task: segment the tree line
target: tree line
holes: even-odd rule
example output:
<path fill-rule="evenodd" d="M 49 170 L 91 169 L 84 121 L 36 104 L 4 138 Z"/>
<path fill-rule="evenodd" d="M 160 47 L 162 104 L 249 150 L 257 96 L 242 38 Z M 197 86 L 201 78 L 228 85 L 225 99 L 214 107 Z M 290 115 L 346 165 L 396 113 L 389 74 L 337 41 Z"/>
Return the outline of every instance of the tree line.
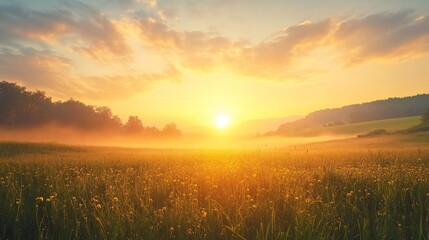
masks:
<path fill-rule="evenodd" d="M 118 116 L 113 114 L 110 108 L 103 106 L 95 106 L 87 105 L 79 101 L 72 99 L 65 101 L 54 101 L 42 91 L 29 91 L 23 86 L 13 83 L 2 81 L 0 84 L 0 128 L 13 129 L 25 129 L 34 128 L 50 124 L 57 124 L 80 130 L 89 131 L 107 131 L 130 135 L 159 136 L 180 136 L 181 132 L 174 123 L 167 124 L 162 130 L 155 127 L 144 126 L 141 120 L 136 116 L 129 116 L 128 120 L 124 125 Z"/>
<path fill-rule="evenodd" d="M 420 94 L 418 95 L 401 98 L 392 98 L 359 104 L 350 105 L 339 108 L 321 110 L 310 113 L 302 119 L 282 124 L 278 128 L 275 132 L 268 133 L 265 135 L 287 135 L 307 128 L 324 126 L 327 127 L 345 124 L 394 118 L 397 118 L 413 116 L 422 116 L 429 107 L 429 94 Z"/>

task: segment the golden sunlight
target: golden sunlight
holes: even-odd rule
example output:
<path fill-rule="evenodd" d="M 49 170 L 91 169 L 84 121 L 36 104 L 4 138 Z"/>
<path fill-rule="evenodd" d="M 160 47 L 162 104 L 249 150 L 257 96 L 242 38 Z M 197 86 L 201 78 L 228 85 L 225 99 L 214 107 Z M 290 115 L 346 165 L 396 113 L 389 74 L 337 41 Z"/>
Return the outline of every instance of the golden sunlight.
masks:
<path fill-rule="evenodd" d="M 222 113 L 215 115 L 215 120 L 214 122 L 215 126 L 219 129 L 224 129 L 228 127 L 230 125 L 231 119 L 229 115 Z"/>

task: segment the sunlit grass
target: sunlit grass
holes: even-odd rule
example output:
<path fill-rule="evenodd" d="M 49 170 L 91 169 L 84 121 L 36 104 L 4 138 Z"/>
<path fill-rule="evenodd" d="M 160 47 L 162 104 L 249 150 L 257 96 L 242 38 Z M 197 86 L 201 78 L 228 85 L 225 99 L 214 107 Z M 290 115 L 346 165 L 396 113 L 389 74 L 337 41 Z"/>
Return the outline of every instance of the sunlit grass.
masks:
<path fill-rule="evenodd" d="M 415 126 L 419 124 L 421 120 L 421 116 L 415 116 L 411 117 L 407 117 L 387 119 L 361 122 L 357 123 L 352 123 L 338 126 L 324 127 L 318 127 L 306 129 L 301 131 L 297 132 L 297 135 L 308 136 L 315 136 L 325 134 L 352 135 L 357 136 L 355 135 L 365 134 L 373 130 L 378 129 L 384 129 L 388 132 L 391 133 L 395 132 Z"/>
<path fill-rule="evenodd" d="M 67 148 L 34 145 L 33 148 L 10 143 L 9 148 L 26 149 L 40 148 L 40 153 L 30 151 L 12 155 L 3 153 L 0 158 L 0 239 L 335 239 L 429 239 L 429 152 L 424 150 L 388 151 L 376 150 L 341 153 L 320 152 L 316 153 L 289 151 L 179 151 L 111 149 Z"/>

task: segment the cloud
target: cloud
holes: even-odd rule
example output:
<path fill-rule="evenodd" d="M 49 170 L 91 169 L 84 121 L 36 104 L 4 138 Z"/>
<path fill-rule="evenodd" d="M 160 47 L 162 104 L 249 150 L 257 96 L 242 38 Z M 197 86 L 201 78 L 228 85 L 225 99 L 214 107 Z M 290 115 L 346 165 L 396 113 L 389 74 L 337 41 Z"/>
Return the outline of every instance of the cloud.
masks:
<path fill-rule="evenodd" d="M 53 93 L 56 97 L 67 98 L 73 97 L 74 98 L 85 99 L 89 97 L 93 99 L 114 99 L 128 97 L 141 92 L 148 88 L 153 82 L 164 80 L 180 80 L 182 73 L 172 66 L 168 66 L 164 71 L 157 73 L 151 73 L 129 72 L 125 74 L 109 75 L 99 75 L 95 76 L 87 75 L 82 75 L 75 71 L 72 61 L 48 51 L 40 51 L 32 49 L 22 49 L 19 51 L 4 49 L 0 53 L 0 77 L 1 81 L 18 82 L 32 88 L 40 88 Z"/>
<path fill-rule="evenodd" d="M 333 37 L 336 46 L 340 48 L 343 52 L 342 56 L 348 65 L 354 65 L 373 60 L 393 60 L 399 58 L 406 58 L 426 54 L 429 50 L 429 16 L 414 16 L 413 11 L 407 10 L 396 12 L 386 12 L 369 15 L 361 18 L 357 18 L 346 20 L 340 23 Z"/>
<path fill-rule="evenodd" d="M 123 35 L 119 32 L 114 23 L 107 16 L 88 6 L 84 5 L 74 6 L 79 9 L 72 12 L 68 10 L 59 10 L 39 11 L 27 9 L 18 5 L 12 6 L 0 6 L 0 44 L 10 46 L 17 46 L 25 44 L 37 44 L 46 48 L 52 43 L 59 43 L 63 45 L 70 45 L 71 49 L 83 52 L 97 59 L 102 59 L 108 57 L 126 57 L 130 52 L 130 48 L 127 44 Z"/>
<path fill-rule="evenodd" d="M 298 58 L 303 58 L 312 50 L 325 44 L 330 33 L 333 24 L 330 18 L 322 21 L 314 23 L 309 22 L 289 27 L 279 32 L 270 38 L 254 46 L 241 48 L 233 56 L 231 53 L 229 60 L 235 71 L 247 75 L 263 77 L 280 80 L 289 77 L 296 78 L 297 71 L 293 71 L 290 69 L 295 63 Z M 298 72 L 303 72 L 300 69 Z M 310 76 L 306 74 L 304 76 Z"/>
<path fill-rule="evenodd" d="M 64 76 L 71 66 L 71 61 L 65 58 L 56 55 L 48 51 L 39 51 L 28 48 L 18 51 L 3 49 L 0 53 L 0 77 L 3 80 L 16 81 L 21 82 L 30 87 L 40 87 L 60 90 L 68 87 L 64 80 Z"/>
<path fill-rule="evenodd" d="M 82 97 L 86 97 L 89 93 L 93 98 L 102 99 L 108 98 L 113 99 L 118 99 L 126 96 L 128 97 L 137 93 L 144 91 L 152 85 L 150 84 L 160 81 L 179 81 L 182 77 L 182 73 L 172 66 L 167 66 L 162 72 L 156 73 L 132 73 L 107 76 L 83 76 L 80 80 L 86 82 L 86 92 L 82 94 Z"/>
<path fill-rule="evenodd" d="M 40 43 L 51 40 L 57 40 L 60 35 L 65 33 L 70 30 L 71 20 L 71 14 L 66 11 L 60 11 L 49 13 L 34 11 L 29 11 L 20 6 L 0 6 L 0 39 L 2 44 L 12 44 L 17 41 L 36 41 Z"/>
<path fill-rule="evenodd" d="M 227 69 L 239 75 L 268 80 L 289 81 L 307 80 L 329 71 L 329 66 L 322 65 L 316 53 L 320 50 L 329 49 L 327 59 L 334 61 L 334 65 L 349 67 L 377 60 L 388 61 L 420 56 L 429 53 L 429 15 L 416 16 L 413 11 L 386 12 L 347 18 L 328 18 L 318 21 L 307 21 L 287 27 L 254 44 L 241 40 L 236 40 L 215 32 L 182 30 L 176 28 L 170 24 L 175 15 L 174 11 L 170 12 L 161 7 L 162 3 L 148 0 L 141 1 L 127 0 L 129 6 L 146 6 L 146 10 L 129 11 L 120 17 L 113 18 L 100 10 L 85 4 L 76 2 L 64 4 L 62 9 L 33 10 L 19 5 L 4 6 L 0 5 L 0 49 L 0 77 L 26 83 L 30 86 L 54 89 L 61 93 L 75 96 L 89 94 L 94 97 L 119 97 L 128 95 L 126 91 L 134 93 L 145 89 L 153 82 L 166 79 L 179 79 L 182 73 L 176 69 L 192 70 L 210 72 L 219 69 Z M 116 60 L 136 60 L 131 58 L 139 47 L 144 49 L 140 52 L 151 54 L 157 59 L 161 57 L 163 66 L 169 66 L 155 75 L 136 70 L 138 63 L 123 61 L 116 65 Z M 103 62 L 89 63 L 101 69 L 107 68 L 103 61 L 110 61 L 112 65 L 118 66 L 118 73 L 108 75 L 87 73 L 83 74 L 80 69 L 75 69 L 74 61 L 80 61 L 76 53 L 80 53 Z M 136 46 L 134 37 L 137 33 L 142 46 Z M 107 0 L 118 4 L 119 0 Z M 85 71 L 92 71 L 89 66 Z"/>
<path fill-rule="evenodd" d="M 347 67 L 376 60 L 393 61 L 399 58 L 406 58 L 419 56 L 427 53 L 429 49 L 429 16 L 415 16 L 413 11 L 388 12 L 378 13 L 365 16 L 354 16 L 348 19 L 330 18 L 319 21 L 306 21 L 286 28 L 274 34 L 265 40 L 253 45 L 245 42 L 236 41 L 218 34 L 200 31 L 179 31 L 172 28 L 163 20 L 155 16 L 141 15 L 135 23 L 140 32 L 145 45 L 157 52 L 163 54 L 169 59 L 173 56 L 179 59 L 178 64 L 185 68 L 208 71 L 219 66 L 225 66 L 242 75 L 267 79 L 283 81 L 301 79 L 307 79 L 329 71 L 325 68 L 316 66 L 306 66 L 305 61 L 311 58 L 314 51 L 326 48 L 332 49 L 330 59 L 335 59 L 335 63 Z"/>
<path fill-rule="evenodd" d="M 143 41 L 145 46 L 151 48 L 157 53 L 165 56 L 166 58 L 171 59 L 171 56 L 175 56 L 179 58 L 178 64 L 186 68 L 206 71 L 211 70 L 214 66 L 220 62 L 221 58 L 230 51 L 233 46 L 238 43 L 220 35 L 201 31 L 178 31 L 171 28 L 164 22 L 160 19 L 151 17 L 144 15 L 142 17 L 133 23 L 137 28 Z"/>
<path fill-rule="evenodd" d="M 31 88 L 37 88 L 45 90 L 56 97 L 65 98 L 72 97 L 82 99 L 90 98 L 95 99 L 109 99 L 129 97 L 146 90 L 156 81 L 169 80 L 179 80 L 182 74 L 172 65 L 165 63 L 166 68 L 154 73 L 149 73 L 135 69 L 131 69 L 124 64 L 116 74 L 93 74 L 87 70 L 78 69 L 75 64 L 81 57 L 70 55 L 70 50 L 90 56 L 94 59 L 114 61 L 120 58 L 125 58 L 132 53 L 127 41 L 120 28 L 119 20 L 110 19 L 107 15 L 101 13 L 92 7 L 81 3 L 71 3 L 64 6 L 66 10 L 51 10 L 39 11 L 28 9 L 18 5 L 10 6 L 0 6 L 0 79 L 20 83 Z M 99 66 L 101 70 L 106 66 L 96 62 L 94 66 Z"/>
<path fill-rule="evenodd" d="M 138 30 L 145 46 L 160 54 L 164 55 L 166 59 L 178 59 L 176 63 L 184 68 L 202 71 L 211 71 L 217 67 L 226 67 L 237 73 L 248 76 L 279 80 L 305 78 L 320 74 L 323 70 L 315 68 L 297 69 L 291 69 L 297 59 L 303 57 L 318 46 L 323 46 L 327 42 L 331 29 L 334 24 L 333 20 L 329 19 L 313 23 L 307 22 L 287 28 L 274 34 L 268 39 L 256 45 L 252 45 L 244 41 L 236 41 L 218 34 L 200 31 L 177 31 L 170 27 L 162 19 L 140 12 L 137 20 L 132 23 Z"/>

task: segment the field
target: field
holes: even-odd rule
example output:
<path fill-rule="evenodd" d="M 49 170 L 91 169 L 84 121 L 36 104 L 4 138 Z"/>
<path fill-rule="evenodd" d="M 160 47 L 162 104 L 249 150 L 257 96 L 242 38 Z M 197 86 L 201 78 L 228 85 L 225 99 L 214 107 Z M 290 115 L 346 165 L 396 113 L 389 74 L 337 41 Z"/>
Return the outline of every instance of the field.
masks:
<path fill-rule="evenodd" d="M 162 150 L 76 147 L 48 144 L 32 144 L 0 143 L 0 239 L 340 239 L 429 239 L 429 148 L 384 149 L 380 148 L 346 150 L 342 151 L 274 150 L 255 151 L 243 150 Z"/>
<path fill-rule="evenodd" d="M 295 133 L 301 136 L 312 136 L 326 134 L 344 135 L 355 136 L 362 134 L 365 134 L 373 130 L 378 129 L 385 129 L 386 131 L 391 133 L 418 125 L 421 121 L 421 116 L 414 116 L 410 117 L 387 119 L 374 121 L 370 121 L 329 127 L 322 127 L 307 129 Z"/>

